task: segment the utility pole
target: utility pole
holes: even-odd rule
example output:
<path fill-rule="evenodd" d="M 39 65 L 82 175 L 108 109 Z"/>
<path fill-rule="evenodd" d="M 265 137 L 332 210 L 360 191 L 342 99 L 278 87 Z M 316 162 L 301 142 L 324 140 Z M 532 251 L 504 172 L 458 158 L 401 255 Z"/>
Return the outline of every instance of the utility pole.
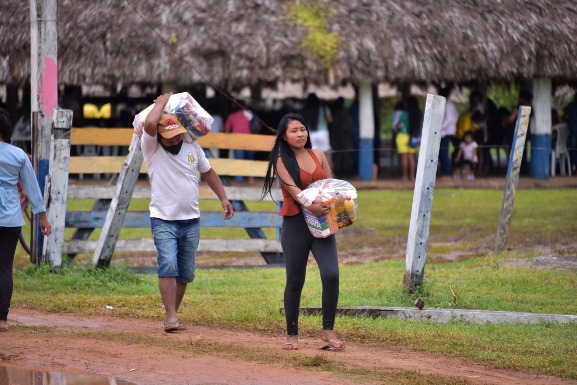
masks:
<path fill-rule="evenodd" d="M 57 0 L 39 0 L 38 4 L 36 0 L 30 0 L 31 44 L 31 117 L 33 141 L 32 146 L 33 163 L 36 171 L 41 191 L 45 191 L 45 181 L 49 171 L 49 163 L 51 147 L 52 128 L 54 109 L 58 107 L 57 22 Z M 34 216 L 32 225 L 33 239 L 31 260 L 36 263 L 42 263 L 43 236 L 40 231 L 38 222 Z"/>

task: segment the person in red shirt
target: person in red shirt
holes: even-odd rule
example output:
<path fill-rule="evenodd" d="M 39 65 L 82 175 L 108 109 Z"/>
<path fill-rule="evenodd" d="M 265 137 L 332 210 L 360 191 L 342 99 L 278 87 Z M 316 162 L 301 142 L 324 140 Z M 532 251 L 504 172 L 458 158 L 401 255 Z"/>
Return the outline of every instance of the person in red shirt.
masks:
<path fill-rule="evenodd" d="M 271 193 L 271 189 L 277 178 L 280 182 L 283 195 L 283 205 L 279 213 L 283 218 L 281 230 L 281 243 L 285 259 L 286 273 L 286 284 L 284 294 L 284 304 L 287 332 L 287 340 L 283 348 L 287 350 L 298 350 L 298 320 L 301 294 L 304 284 L 309 254 L 311 251 L 319 267 L 322 284 L 322 315 L 323 339 L 327 344 L 321 348 L 336 351 L 344 349 L 344 343 L 338 340 L 333 330 L 339 294 L 339 270 L 336 238 L 334 234 L 324 238 L 315 238 L 309 230 L 299 203 L 296 197 L 302 190 L 315 181 L 332 177 L 331 167 L 323 151 L 312 148 L 308 127 L 304 118 L 298 114 L 291 113 L 284 115 L 279 124 L 275 142 L 269 156 L 269 162 L 263 188 L 263 198 Z M 330 208 L 330 204 L 322 203 L 313 203 L 306 208 L 318 217 L 326 215 Z"/>
<path fill-rule="evenodd" d="M 225 124 L 225 133 L 246 134 L 251 134 L 251 130 L 250 127 L 253 116 L 252 112 L 246 109 L 246 104 L 242 101 L 237 101 L 236 110 L 227 117 Z M 237 159 L 254 160 L 255 155 L 253 151 L 235 149 L 233 152 L 233 158 Z M 235 176 L 235 182 L 241 182 L 245 179 L 241 176 Z M 249 184 L 255 184 L 254 177 L 249 177 Z"/>

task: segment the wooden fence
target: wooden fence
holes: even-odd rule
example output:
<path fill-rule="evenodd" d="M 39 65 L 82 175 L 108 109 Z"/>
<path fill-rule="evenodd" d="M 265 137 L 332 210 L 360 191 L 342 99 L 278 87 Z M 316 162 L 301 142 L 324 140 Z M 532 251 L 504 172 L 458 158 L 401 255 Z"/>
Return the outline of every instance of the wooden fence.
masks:
<path fill-rule="evenodd" d="M 258 212 L 250 211 L 245 202 L 261 200 L 261 187 L 237 187 L 228 185 L 228 177 L 240 176 L 251 177 L 262 177 L 266 174 L 267 160 L 239 160 L 224 158 L 211 158 L 210 163 L 223 180 L 228 197 L 235 209 L 235 216 L 230 220 L 224 220 L 222 211 L 202 211 L 200 223 L 201 227 L 244 228 L 251 239 L 210 239 L 202 238 L 199 245 L 199 251 L 227 252 L 260 252 L 267 263 L 283 263 L 282 251 L 278 237 L 281 219 L 275 211 Z M 63 241 L 62 252 L 73 258 L 77 253 L 95 253 L 101 240 L 87 240 L 95 228 L 103 228 L 106 223 L 111 203 L 115 196 L 122 193 L 115 184 L 103 185 L 101 181 L 99 184 L 68 184 L 67 199 L 96 199 L 91 211 L 80 211 L 66 210 L 65 227 L 76 229 L 71 239 Z M 276 137 L 268 135 L 211 133 L 197 140 L 204 149 L 270 151 Z M 132 128 L 72 128 L 69 143 L 73 146 L 127 146 L 135 141 Z M 125 167 L 131 153 L 127 156 L 70 156 L 69 174 L 120 174 Z M 113 244 L 114 252 L 154 252 L 155 248 L 152 239 L 119 239 Z M 126 211 L 116 233 L 121 228 L 150 228 L 149 211 Z M 130 195 L 125 199 L 138 198 L 150 198 L 150 187 L 131 186 Z M 216 195 L 203 183 L 200 188 L 200 197 L 204 200 L 217 200 Z M 275 239 L 268 239 L 262 228 L 277 228 Z M 273 195 L 276 202 L 282 202 L 281 190 L 276 190 Z M 136 167 L 141 174 L 147 172 L 144 164 L 141 160 Z M 96 254 L 93 261 L 99 261 Z M 101 238 L 107 235 L 103 231 Z"/>

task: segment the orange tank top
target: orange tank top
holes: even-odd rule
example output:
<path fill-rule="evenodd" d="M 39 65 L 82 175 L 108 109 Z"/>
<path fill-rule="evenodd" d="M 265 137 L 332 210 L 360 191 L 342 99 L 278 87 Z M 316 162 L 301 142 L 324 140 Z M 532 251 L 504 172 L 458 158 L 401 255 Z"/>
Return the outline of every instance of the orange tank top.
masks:
<path fill-rule="evenodd" d="M 315 162 L 316 166 L 312 173 L 309 173 L 299 168 L 300 172 L 300 183 L 305 189 L 313 182 L 328 178 L 318 159 L 311 148 L 307 150 Z M 301 211 L 300 203 L 294 200 L 293 198 L 281 183 L 281 189 L 283 196 L 283 205 L 279 213 L 280 216 L 293 216 L 299 214 Z"/>

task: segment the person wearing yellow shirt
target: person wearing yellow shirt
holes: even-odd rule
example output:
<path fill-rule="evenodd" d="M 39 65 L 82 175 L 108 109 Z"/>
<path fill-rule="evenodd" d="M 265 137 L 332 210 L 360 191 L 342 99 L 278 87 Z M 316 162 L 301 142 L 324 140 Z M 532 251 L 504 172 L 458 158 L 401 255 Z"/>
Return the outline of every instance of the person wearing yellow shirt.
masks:
<path fill-rule="evenodd" d="M 483 120 L 483 116 L 482 112 L 478 110 L 473 111 L 468 111 L 460 115 L 457 124 L 456 132 L 452 139 L 452 143 L 455 150 L 452 157 L 454 161 L 454 159 L 461 143 L 464 137 L 465 133 L 472 132 L 475 138 L 477 132 L 481 127 Z"/>
<path fill-rule="evenodd" d="M 483 121 L 483 114 L 478 110 L 476 111 L 470 111 L 463 114 L 459 117 L 457 124 L 457 128 L 455 136 L 460 142 L 464 138 L 464 134 L 470 131 L 474 133 L 480 128 Z"/>

